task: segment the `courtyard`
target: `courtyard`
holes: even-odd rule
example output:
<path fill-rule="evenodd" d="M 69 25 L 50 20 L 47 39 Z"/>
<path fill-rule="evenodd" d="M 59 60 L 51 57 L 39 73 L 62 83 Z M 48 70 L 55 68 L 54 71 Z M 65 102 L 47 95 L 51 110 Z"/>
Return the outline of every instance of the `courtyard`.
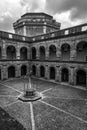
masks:
<path fill-rule="evenodd" d="M 12 80 L 4 81 L 0 83 L 0 107 L 4 109 L 10 116 L 14 118 L 26 128 L 26 130 L 87 130 L 87 90 L 83 89 L 74 88 L 67 85 L 62 85 L 55 83 L 50 82 L 43 80 L 32 78 L 32 87 L 36 89 L 37 91 L 41 93 L 42 97 L 43 98 L 39 100 L 34 102 L 23 102 L 19 100 L 18 101 L 18 96 L 19 96 L 23 93 L 24 89 L 24 85 L 27 86 L 28 79 L 16 79 Z"/>

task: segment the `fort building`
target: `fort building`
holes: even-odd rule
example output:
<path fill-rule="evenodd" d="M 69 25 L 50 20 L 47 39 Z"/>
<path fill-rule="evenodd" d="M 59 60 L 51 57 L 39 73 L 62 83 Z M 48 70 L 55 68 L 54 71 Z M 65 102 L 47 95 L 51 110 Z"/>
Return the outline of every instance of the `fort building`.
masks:
<path fill-rule="evenodd" d="M 33 76 L 40 78 L 43 78 L 47 80 L 53 80 L 59 83 L 62 82 L 73 85 L 83 86 L 83 87 L 87 88 L 87 23 L 69 28 L 63 29 L 61 31 L 60 26 L 61 24 L 53 20 L 53 19 L 54 18 L 47 14 L 43 13 L 27 13 L 22 16 L 18 21 L 13 24 L 15 32 L 15 34 L 7 32 L 0 31 L 0 80 L 4 80 L 10 78 L 20 77 L 27 74 L 32 68 Z M 45 32 L 44 30 L 45 27 Z"/>

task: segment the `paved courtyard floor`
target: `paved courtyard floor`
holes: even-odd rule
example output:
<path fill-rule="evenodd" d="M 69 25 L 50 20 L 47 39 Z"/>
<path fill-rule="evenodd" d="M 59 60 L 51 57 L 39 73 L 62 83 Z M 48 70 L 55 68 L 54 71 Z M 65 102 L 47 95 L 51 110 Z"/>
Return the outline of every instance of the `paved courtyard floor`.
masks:
<path fill-rule="evenodd" d="M 27 79 L 23 80 L 24 79 L 16 79 L 12 80 L 9 80 L 5 82 L 1 82 L 0 85 L 0 106 L 13 117 L 21 123 L 26 129 L 27 130 L 87 130 L 87 91 L 85 90 L 78 89 L 69 87 L 70 86 L 59 85 L 55 83 L 50 82 L 37 79 L 32 79 L 32 87 L 37 89 L 36 90 L 38 91 L 43 95 L 41 100 L 33 102 L 27 102 L 25 103 L 19 100 L 18 101 L 18 96 L 23 93 L 24 89 L 24 82 L 27 87 Z"/>

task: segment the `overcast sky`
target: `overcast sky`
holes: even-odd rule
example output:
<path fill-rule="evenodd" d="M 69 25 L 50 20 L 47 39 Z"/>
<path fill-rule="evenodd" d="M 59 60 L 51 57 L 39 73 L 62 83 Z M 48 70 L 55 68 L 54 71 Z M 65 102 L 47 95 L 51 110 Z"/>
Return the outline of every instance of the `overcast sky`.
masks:
<path fill-rule="evenodd" d="M 27 12 L 43 12 L 48 13 L 54 17 L 57 21 L 62 23 L 62 27 L 60 28 L 64 28 L 80 24 L 85 23 L 87 22 L 87 0 L 0 0 L 0 30 L 8 31 L 12 32 L 13 28 L 12 27 L 13 22 L 14 22 L 22 16 L 20 15 L 22 15 Z"/>

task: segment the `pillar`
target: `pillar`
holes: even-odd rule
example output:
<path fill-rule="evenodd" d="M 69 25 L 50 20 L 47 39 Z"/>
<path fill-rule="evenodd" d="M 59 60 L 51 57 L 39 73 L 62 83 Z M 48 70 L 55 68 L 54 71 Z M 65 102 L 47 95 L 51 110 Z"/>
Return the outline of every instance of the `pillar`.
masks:
<path fill-rule="evenodd" d="M 47 45 L 46 49 L 46 53 L 45 51 L 46 55 L 45 53 L 46 59 L 47 61 L 49 57 L 49 47 Z"/>
<path fill-rule="evenodd" d="M 69 78 L 69 82 L 72 86 L 73 85 L 75 84 L 74 77 L 74 67 L 70 67 Z"/>
<path fill-rule="evenodd" d="M 61 57 L 61 48 L 59 47 L 58 46 L 56 52 L 56 56 L 60 61 Z"/>
<path fill-rule="evenodd" d="M 2 59 L 6 59 L 7 58 L 6 51 L 6 45 L 7 44 L 3 43 L 2 50 Z"/>
<path fill-rule="evenodd" d="M 31 55 L 30 50 L 30 46 L 27 50 L 27 59 L 30 59 Z"/>
<path fill-rule="evenodd" d="M 38 64 L 36 67 L 36 75 L 39 79 L 40 75 L 40 69 Z"/>
<path fill-rule="evenodd" d="M 41 58 L 40 57 L 39 47 L 37 47 L 36 50 L 36 58 L 37 60 Z"/>
<path fill-rule="evenodd" d="M 45 79 L 49 79 L 49 66 L 47 64 L 45 67 Z"/>
<path fill-rule="evenodd" d="M 70 59 L 71 61 L 75 61 L 76 57 L 76 52 L 77 54 L 76 49 L 76 48 L 74 44 L 73 44 L 71 48 L 70 55 Z"/>
<path fill-rule="evenodd" d="M 20 47 L 21 46 L 17 45 L 16 54 L 16 59 L 20 59 Z"/>
<path fill-rule="evenodd" d="M 4 80 L 8 78 L 7 66 L 3 65 L 3 67 L 1 71 L 2 74 L 1 75 L 2 80 Z"/>
<path fill-rule="evenodd" d="M 60 66 L 56 66 L 56 81 L 60 82 Z"/>

